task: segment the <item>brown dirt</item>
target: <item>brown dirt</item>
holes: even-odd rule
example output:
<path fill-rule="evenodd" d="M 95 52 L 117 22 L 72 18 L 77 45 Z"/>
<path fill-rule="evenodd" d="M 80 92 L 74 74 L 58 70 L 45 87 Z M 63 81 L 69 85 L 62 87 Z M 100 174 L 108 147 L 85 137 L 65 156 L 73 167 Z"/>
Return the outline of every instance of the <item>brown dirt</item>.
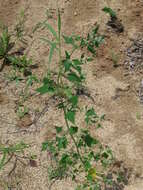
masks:
<path fill-rule="evenodd" d="M 124 68 L 125 51 L 131 43 L 131 40 L 136 38 L 138 34 L 143 32 L 143 23 L 141 22 L 143 18 L 143 0 L 120 0 L 116 1 L 104 0 L 59 0 L 59 4 L 63 11 L 62 17 L 63 21 L 63 31 L 67 34 L 71 34 L 71 32 L 82 34 L 86 34 L 89 30 L 97 21 L 100 25 L 100 32 L 106 35 L 105 42 L 99 50 L 96 59 L 85 68 L 87 72 L 87 85 L 92 96 L 95 100 L 94 106 L 98 113 L 104 113 L 106 116 L 103 128 L 98 130 L 95 135 L 99 136 L 103 143 L 109 145 L 112 149 L 116 158 L 123 161 L 125 165 L 133 170 L 134 177 L 125 190 L 143 190 L 143 105 L 140 104 L 137 89 L 142 78 L 142 74 L 136 73 L 131 74 Z M 32 145 L 28 152 L 37 155 L 37 167 L 22 167 L 19 163 L 16 173 L 10 177 L 7 177 L 7 169 L 0 171 L 0 190 L 5 190 L 7 186 L 14 190 L 48 190 L 49 185 L 47 168 L 49 163 L 46 154 L 41 153 L 41 144 L 45 139 L 50 138 L 54 135 L 53 126 L 61 122 L 62 115 L 54 107 L 54 102 L 50 102 L 49 111 L 38 121 L 37 125 L 26 126 L 24 129 L 17 126 L 17 116 L 15 112 L 16 104 L 19 97 L 18 95 L 23 86 L 17 87 L 15 82 L 8 82 L 5 77 L 10 71 L 10 67 L 6 66 L 0 74 L 0 122 L 1 120 L 0 132 L 1 142 L 5 143 L 9 142 L 14 143 L 22 140 L 27 143 Z M 56 1 L 50 0 L 0 0 L 0 20 L 11 28 L 15 25 L 17 17 L 21 9 L 25 9 L 26 17 L 26 32 L 29 36 L 27 38 L 27 50 L 29 57 L 32 57 L 34 63 L 38 64 L 39 68 L 34 70 L 34 73 L 41 77 L 44 75 L 48 57 L 48 47 L 40 41 L 39 37 L 45 34 L 45 31 L 36 32 L 34 35 L 34 43 L 30 37 L 32 27 L 45 18 L 46 9 L 56 9 Z M 106 14 L 101 11 L 104 6 L 108 6 L 115 10 L 124 27 L 124 32 L 120 34 L 108 29 L 106 25 L 109 18 Z M 30 121 L 34 118 L 37 111 L 41 111 L 45 106 L 48 97 L 35 95 L 29 98 L 26 103 L 30 110 Z M 57 181 L 52 188 L 54 190 L 74 190 L 74 184 L 69 180 Z M 119 67 L 115 68 L 112 61 L 112 52 L 119 54 Z M 55 22 L 56 14 L 54 10 L 53 17 L 50 22 Z M 86 99 L 82 97 L 83 105 Z M 138 120 L 137 114 L 141 115 Z M 35 85 L 32 92 L 37 87 Z"/>

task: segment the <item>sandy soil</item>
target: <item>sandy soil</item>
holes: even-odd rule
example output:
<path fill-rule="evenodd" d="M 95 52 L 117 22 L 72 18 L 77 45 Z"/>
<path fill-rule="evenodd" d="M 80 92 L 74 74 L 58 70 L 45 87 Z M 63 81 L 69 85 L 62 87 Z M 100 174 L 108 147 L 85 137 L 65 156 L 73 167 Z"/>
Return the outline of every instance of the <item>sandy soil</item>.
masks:
<path fill-rule="evenodd" d="M 129 70 L 125 69 L 124 62 L 126 58 L 126 50 L 131 44 L 133 39 L 136 39 L 139 34 L 143 33 L 143 0 L 117 0 L 59 0 L 59 5 L 62 10 L 63 31 L 67 34 L 71 34 L 71 31 L 78 34 L 86 34 L 89 30 L 91 26 L 97 22 L 100 24 L 100 32 L 106 35 L 105 42 L 99 50 L 96 59 L 85 68 L 87 72 L 87 85 L 92 96 L 95 100 L 94 106 L 98 113 L 104 113 L 106 117 L 103 125 L 103 129 L 99 129 L 96 133 L 104 144 L 109 145 L 112 149 L 116 158 L 123 161 L 127 168 L 131 168 L 134 177 L 130 181 L 129 185 L 125 187 L 125 190 L 143 190 L 143 106 L 139 100 L 138 92 L 143 70 L 139 72 L 129 72 Z M 19 164 L 13 176 L 7 178 L 7 167 L 4 171 L 0 171 L 0 190 L 5 190 L 6 185 L 13 190 L 48 190 L 49 185 L 47 168 L 49 164 L 46 153 L 41 153 L 41 143 L 54 135 L 53 126 L 59 123 L 62 116 L 54 106 L 54 101 L 49 104 L 49 110 L 45 115 L 41 117 L 36 126 L 33 124 L 27 127 L 22 123 L 18 128 L 18 118 L 15 112 L 18 95 L 24 84 L 17 87 L 15 82 L 8 82 L 5 76 L 9 73 L 11 68 L 6 66 L 0 74 L 0 137 L 2 143 L 14 143 L 22 140 L 27 143 L 31 144 L 31 148 L 27 150 L 29 155 L 29 153 L 37 155 L 37 167 L 24 167 Z M 36 31 L 32 40 L 30 36 L 32 27 L 45 18 L 45 13 L 47 9 L 53 9 L 53 16 L 50 22 L 54 24 L 56 17 L 56 3 L 52 0 L 0 0 L 0 20 L 11 28 L 15 25 L 17 16 L 22 9 L 25 9 L 26 18 L 25 29 L 27 36 L 27 47 L 28 56 L 32 58 L 34 63 L 38 64 L 39 68 L 32 71 L 41 78 L 44 74 L 48 58 L 48 47 L 39 40 L 39 36 L 47 34 L 45 31 Z M 124 32 L 120 34 L 108 28 L 106 24 L 109 18 L 102 10 L 103 6 L 108 6 L 115 10 L 124 27 Z M 36 95 L 29 98 L 25 104 L 29 107 L 30 111 L 31 120 L 34 119 L 37 110 L 41 111 L 45 106 L 48 97 Z M 54 190 L 74 190 L 74 184 L 69 180 L 64 181 L 57 181 L 52 188 Z M 119 55 L 118 67 L 113 67 L 112 55 L 112 51 Z M 81 101 L 86 102 L 83 96 Z M 35 85 L 32 90 L 34 93 Z M 139 113 L 140 118 L 136 117 Z M 37 127 L 38 131 L 34 130 Z"/>

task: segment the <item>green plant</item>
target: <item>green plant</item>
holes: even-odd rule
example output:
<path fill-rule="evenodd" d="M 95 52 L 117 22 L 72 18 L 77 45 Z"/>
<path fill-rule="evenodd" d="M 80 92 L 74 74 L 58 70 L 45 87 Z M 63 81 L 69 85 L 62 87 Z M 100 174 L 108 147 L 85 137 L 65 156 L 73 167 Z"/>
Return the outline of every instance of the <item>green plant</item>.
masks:
<path fill-rule="evenodd" d="M 4 65 L 7 61 L 8 57 L 8 53 L 12 47 L 10 43 L 10 35 L 8 31 L 8 28 L 4 26 L 3 25 L 2 32 L 2 33 L 0 37 L 0 59 L 3 59 L 3 64 L 0 69 L 1 71 Z"/>
<path fill-rule="evenodd" d="M 8 59 L 11 63 L 11 66 L 12 64 L 14 70 L 17 70 L 21 72 L 25 75 L 29 75 L 32 74 L 30 70 L 29 69 L 30 65 L 32 65 L 32 59 L 28 59 L 26 55 L 22 55 L 24 56 L 9 56 Z"/>
<path fill-rule="evenodd" d="M 8 32 L 8 28 L 6 27 L 4 27 L 2 33 L 0 37 L 0 59 L 6 58 L 7 54 L 9 50 L 10 36 Z"/>
<path fill-rule="evenodd" d="M 16 40 L 12 41 L 12 36 L 13 34 L 8 32 L 8 27 L 4 26 L 1 27 L 2 31 L 0 38 L 0 59 L 4 60 L 3 61 L 3 63 L 0 69 L 1 72 L 5 64 L 11 64 L 15 67 L 19 67 L 20 69 L 23 68 L 25 69 L 25 67 L 29 66 L 31 62 L 31 60 L 28 60 L 25 55 L 24 55 L 23 54 L 23 50 L 18 50 L 22 52 L 11 52 L 12 48 L 16 45 Z M 24 56 L 18 56 L 20 55 L 18 54 L 23 55 Z"/>
<path fill-rule="evenodd" d="M 17 20 L 17 22 L 14 29 L 14 34 L 18 40 L 22 41 L 23 43 L 24 41 L 24 35 L 25 23 L 26 19 L 24 18 L 26 18 L 25 11 L 23 10 L 21 10 L 20 14 Z"/>
<path fill-rule="evenodd" d="M 86 63 L 91 60 L 83 54 L 80 55 L 79 58 L 73 58 L 74 52 L 82 47 L 86 47 L 94 56 L 95 54 L 94 47 L 98 48 L 101 43 L 104 39 L 102 37 L 96 38 L 98 27 L 92 31 L 92 34 L 88 34 L 88 37 L 85 39 L 79 36 L 74 35 L 70 36 L 63 35 L 61 31 L 61 21 L 60 12 L 58 9 L 58 32 L 56 32 L 50 24 L 46 22 L 43 23 L 44 28 L 47 28 L 51 33 L 54 40 L 52 41 L 44 37 L 40 39 L 46 42 L 50 45 L 48 72 L 46 77 L 44 77 L 42 86 L 37 89 L 37 90 L 41 95 L 47 93 L 53 96 L 58 98 L 58 109 L 62 111 L 64 116 L 65 126 L 55 126 L 56 133 L 56 137 L 54 139 L 47 141 L 42 144 L 42 151 L 48 151 L 53 161 L 52 166 L 49 170 L 49 175 L 50 179 L 60 179 L 67 176 L 71 176 L 73 180 L 77 180 L 77 178 L 82 174 L 86 178 L 79 182 L 84 183 L 76 189 L 87 189 L 94 190 L 99 188 L 105 177 L 105 168 L 110 165 L 113 159 L 112 152 L 108 147 L 104 147 L 97 139 L 91 136 L 90 132 L 88 128 L 89 125 L 96 125 L 97 127 L 101 127 L 101 122 L 104 118 L 103 114 L 100 118 L 92 108 L 85 107 L 85 119 L 84 119 L 86 126 L 84 129 L 78 126 L 76 122 L 76 117 L 77 113 L 80 113 L 82 109 L 79 106 L 78 100 L 77 89 L 84 87 L 85 77 L 82 71 L 82 66 Z M 54 51 L 56 51 L 58 55 L 58 65 L 56 66 L 57 70 L 52 70 L 50 66 L 51 64 Z M 67 45 L 71 45 L 71 51 L 64 50 L 65 56 L 62 55 L 63 51 L 63 42 Z M 98 170 L 96 165 L 102 165 L 102 169 Z"/>
<path fill-rule="evenodd" d="M 86 38 L 81 38 L 81 43 L 80 45 L 83 49 L 83 47 L 87 47 L 87 50 L 93 54 L 94 55 L 96 55 L 96 48 L 97 48 L 102 44 L 104 40 L 104 36 L 103 36 L 98 33 L 99 27 L 99 25 L 95 25 L 97 26 L 90 31 L 92 32 L 89 32 Z"/>
<path fill-rule="evenodd" d="M 15 158 L 20 154 L 22 154 L 25 149 L 29 147 L 30 146 L 22 142 L 20 143 L 19 143 L 15 145 L 6 146 L 1 144 L 0 145 L 0 158 L 1 156 L 0 165 L 0 170 L 2 170 L 4 166 L 8 164 L 14 156 Z"/>
<path fill-rule="evenodd" d="M 110 15 L 111 18 L 117 18 L 116 13 L 109 7 L 104 7 L 102 10 L 106 13 Z"/>

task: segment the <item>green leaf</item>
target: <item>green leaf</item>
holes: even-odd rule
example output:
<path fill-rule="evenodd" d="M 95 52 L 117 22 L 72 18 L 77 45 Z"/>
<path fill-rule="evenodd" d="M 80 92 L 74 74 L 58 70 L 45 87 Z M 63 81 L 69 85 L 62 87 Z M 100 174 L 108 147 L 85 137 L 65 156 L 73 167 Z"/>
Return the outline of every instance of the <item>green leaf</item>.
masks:
<path fill-rule="evenodd" d="M 44 24 L 47 29 L 51 32 L 58 42 L 58 40 L 59 40 L 56 32 L 53 28 L 49 23 L 45 22 Z"/>
<path fill-rule="evenodd" d="M 90 168 L 88 172 L 88 177 L 90 178 L 91 176 L 92 182 L 94 179 L 95 181 L 97 176 L 96 173 L 96 168 Z"/>
<path fill-rule="evenodd" d="M 73 68 L 80 74 L 81 74 L 81 70 L 82 70 L 80 66 L 77 65 L 77 66 L 72 65 Z"/>
<path fill-rule="evenodd" d="M 55 93 L 56 89 L 55 90 L 55 85 L 54 81 L 47 77 L 44 77 L 43 82 L 43 86 L 39 87 L 41 88 L 36 89 L 36 91 L 42 94 L 48 93 L 53 94 Z"/>
<path fill-rule="evenodd" d="M 102 154 L 102 158 L 103 156 L 106 160 L 109 156 L 110 155 L 106 152 L 103 152 Z"/>
<path fill-rule="evenodd" d="M 80 77 L 78 76 L 77 75 L 75 72 L 70 72 L 72 73 L 69 73 L 67 78 L 68 78 L 69 81 L 78 83 L 82 82 Z"/>
<path fill-rule="evenodd" d="M 87 48 L 91 53 L 95 55 L 96 53 L 96 52 L 93 45 L 89 44 L 88 44 Z"/>
<path fill-rule="evenodd" d="M 96 26 L 92 31 L 94 38 L 97 33 L 99 29 L 99 25 L 96 25 Z"/>
<path fill-rule="evenodd" d="M 99 161 L 101 157 L 100 153 L 97 153 L 94 158 L 97 163 Z"/>
<path fill-rule="evenodd" d="M 49 142 L 43 142 L 42 145 L 42 151 L 46 151 L 49 145 Z"/>
<path fill-rule="evenodd" d="M 78 96 L 73 96 L 68 100 L 73 104 L 71 105 L 76 106 L 78 103 Z"/>
<path fill-rule="evenodd" d="M 78 131 L 78 127 L 73 126 L 69 128 L 71 129 L 69 131 L 71 135 L 73 135 L 77 133 Z"/>
<path fill-rule="evenodd" d="M 59 133 L 61 133 L 63 129 L 64 128 L 60 127 L 56 126 L 55 129 L 56 127 L 56 132 Z"/>
<path fill-rule="evenodd" d="M 51 93 L 49 94 L 54 94 L 55 90 L 55 88 L 51 86 L 48 85 L 50 84 L 46 84 L 41 87 L 36 89 L 36 91 L 40 93 L 40 94 Z"/>
<path fill-rule="evenodd" d="M 82 65 L 83 63 L 78 59 L 74 59 L 72 60 L 73 64 L 77 66 L 78 65 Z"/>
<path fill-rule="evenodd" d="M 76 112 L 75 111 L 71 111 L 71 110 L 67 112 L 66 115 L 66 119 L 67 119 L 74 124 L 75 124 L 75 116 Z"/>
<path fill-rule="evenodd" d="M 54 85 L 54 81 L 49 78 L 51 77 L 48 76 L 43 78 L 43 82 L 45 85 L 48 84 L 52 86 Z"/>
<path fill-rule="evenodd" d="M 68 88 L 64 89 L 64 94 L 65 94 L 67 98 L 71 98 L 72 96 L 72 89 L 71 89 L 67 87 Z"/>
<path fill-rule="evenodd" d="M 116 18 L 116 13 L 109 7 L 104 7 L 102 10 L 106 13 L 107 13 L 112 17 Z"/>
<path fill-rule="evenodd" d="M 63 102 L 58 104 L 58 109 L 63 109 L 64 107 L 64 103 Z"/>
<path fill-rule="evenodd" d="M 84 140 L 87 146 L 91 147 L 93 143 L 93 139 L 88 133 L 84 138 Z"/>
<path fill-rule="evenodd" d="M 86 112 L 85 117 L 85 122 L 88 124 L 92 123 L 96 123 L 98 118 L 98 116 L 94 110 L 94 108 L 90 108 L 92 109 L 88 109 Z"/>
<path fill-rule="evenodd" d="M 91 167 L 91 165 L 89 161 L 88 160 L 87 158 L 84 163 L 85 170 L 88 171 Z"/>
<path fill-rule="evenodd" d="M 78 148 L 80 148 L 84 146 L 84 142 L 82 138 L 80 138 L 78 144 Z"/>
<path fill-rule="evenodd" d="M 46 151 L 48 150 L 53 154 L 54 154 L 55 157 L 57 154 L 56 149 L 54 145 L 55 142 L 53 141 L 49 142 L 51 141 L 46 141 L 42 143 L 42 151 Z"/>
<path fill-rule="evenodd" d="M 71 165 L 72 163 L 72 161 L 69 155 L 64 153 L 62 156 L 61 160 L 59 162 L 61 165 L 65 165 L 66 168 L 67 165 Z"/>
<path fill-rule="evenodd" d="M 72 155 L 73 159 L 78 160 L 79 158 L 79 154 L 75 152 L 72 152 Z"/>
<path fill-rule="evenodd" d="M 22 142 L 20 143 L 19 143 L 13 146 L 11 146 L 7 148 L 6 148 L 8 152 L 20 152 L 26 148 L 30 147 L 26 144 Z"/>
<path fill-rule="evenodd" d="M 5 55 L 6 57 L 6 55 L 8 51 L 10 46 L 9 47 L 10 36 L 8 32 L 8 28 L 6 27 L 4 27 L 2 33 L 2 34 L 0 38 L 0 58 L 3 58 Z"/>
<path fill-rule="evenodd" d="M 65 69 L 65 72 L 70 71 L 70 69 L 72 65 L 72 64 L 71 60 L 67 59 L 65 60 L 63 60 L 63 64 Z"/>
<path fill-rule="evenodd" d="M 71 56 L 70 55 L 67 50 L 66 52 L 65 50 L 66 59 L 70 59 Z"/>
<path fill-rule="evenodd" d="M 66 137 L 64 136 L 62 137 L 56 137 L 57 145 L 59 150 L 63 148 L 64 149 L 67 147 L 68 141 Z"/>
<path fill-rule="evenodd" d="M 63 35 L 64 40 L 66 44 L 69 44 L 74 45 L 74 41 L 73 37 L 69 36 L 67 36 Z"/>
<path fill-rule="evenodd" d="M 94 144 L 97 144 L 99 142 L 97 140 L 90 136 L 92 135 L 89 134 L 85 134 L 87 135 L 83 135 L 82 138 L 87 146 L 90 147 Z"/>
<path fill-rule="evenodd" d="M 92 109 L 88 109 L 86 113 L 86 115 L 87 117 L 96 115 L 95 110 L 94 112 L 94 108 L 90 108 Z"/>
<path fill-rule="evenodd" d="M 82 38 L 80 43 L 80 47 L 85 47 L 87 45 L 86 40 Z"/>
<path fill-rule="evenodd" d="M 88 155 L 89 160 L 90 160 L 95 157 L 94 152 L 92 150 Z"/>

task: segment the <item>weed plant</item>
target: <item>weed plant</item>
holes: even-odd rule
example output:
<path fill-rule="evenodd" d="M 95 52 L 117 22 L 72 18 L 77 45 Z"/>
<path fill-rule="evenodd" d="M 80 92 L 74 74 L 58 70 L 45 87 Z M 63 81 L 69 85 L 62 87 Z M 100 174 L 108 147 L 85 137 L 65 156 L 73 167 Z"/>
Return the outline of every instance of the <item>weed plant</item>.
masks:
<path fill-rule="evenodd" d="M 111 18 L 115 18 L 116 20 L 117 16 L 115 11 L 114 11 L 109 7 L 104 7 L 102 10 L 106 13 L 110 15 Z"/>
<path fill-rule="evenodd" d="M 83 89 L 86 79 L 83 70 L 83 66 L 92 60 L 92 55 L 94 58 L 97 49 L 103 41 L 104 37 L 98 33 L 99 26 L 98 25 L 89 32 L 86 38 L 75 35 L 68 36 L 62 33 L 62 26 L 60 10 L 58 10 L 58 18 L 57 31 L 49 24 L 47 19 L 37 25 L 33 32 L 38 28 L 41 27 L 48 30 L 52 36 L 52 40 L 46 37 L 40 38 L 50 46 L 49 57 L 47 69 L 47 73 L 42 82 L 42 86 L 37 89 L 37 92 L 42 95 L 47 93 L 52 97 L 56 97 L 57 103 L 57 107 L 63 114 L 65 125 L 63 126 L 55 126 L 56 133 L 55 138 L 46 141 L 42 143 L 42 151 L 47 151 L 52 159 L 51 165 L 48 169 L 49 175 L 49 179 L 52 180 L 62 179 L 70 176 L 72 180 L 76 182 L 77 186 L 74 190 L 101 190 L 103 184 L 110 184 L 113 182 L 107 178 L 108 169 L 114 159 L 110 148 L 102 145 L 102 143 L 90 133 L 89 126 L 93 125 L 95 129 L 101 128 L 101 124 L 104 119 L 104 115 L 98 116 L 93 107 L 84 106 L 82 109 L 79 103 L 79 90 Z M 0 58 L 11 63 L 14 70 L 24 73 L 31 64 L 31 60 L 27 59 L 25 55 L 18 57 L 10 54 L 9 51 L 11 46 L 10 37 L 7 27 L 6 29 L 5 27 L 0 38 Z M 23 152 L 28 146 L 24 143 L 20 143 L 13 146 L 7 146 L 0 145 L 0 170 L 11 160 L 13 156 L 17 158 L 18 154 Z M 38 82 L 38 78 L 30 73 L 27 78 L 26 86 L 21 94 L 22 99 L 19 103 L 18 112 L 19 117 L 21 118 L 28 112 L 27 108 L 22 109 L 23 104 L 28 96 L 28 91 L 34 81 Z M 22 20 L 16 27 L 18 38 L 21 38 L 23 34 L 23 24 L 24 20 Z M 91 53 L 91 57 L 87 57 L 84 52 L 77 57 L 73 56 L 75 52 L 82 49 L 85 48 Z M 77 125 L 77 115 L 84 111 L 84 118 L 81 119 L 84 123 L 84 127 Z M 56 62 L 56 70 L 53 70 L 51 66 L 54 53 L 58 56 L 58 62 Z M 104 11 L 110 14 L 111 17 L 116 17 L 116 14 L 110 9 L 106 7 Z M 70 46 L 71 50 L 64 50 L 65 45 Z"/>
<path fill-rule="evenodd" d="M 101 123 L 104 118 L 104 115 L 98 116 L 93 108 L 85 107 L 82 109 L 79 105 L 79 97 L 77 94 L 77 89 L 83 88 L 85 81 L 85 77 L 82 70 L 83 65 L 89 61 L 92 59 L 82 54 L 77 58 L 73 57 L 75 51 L 85 47 L 90 51 L 93 56 L 95 55 L 97 49 L 103 41 L 103 37 L 97 34 L 99 26 L 92 30 L 92 32 L 85 38 L 76 35 L 68 36 L 62 34 L 61 25 L 62 25 L 60 12 L 58 9 L 58 22 L 57 33 L 54 29 L 47 21 L 41 24 L 41 26 L 47 28 L 52 35 L 54 40 L 50 41 L 48 38 L 44 37 L 42 39 L 43 41 L 48 43 L 50 47 L 49 59 L 48 66 L 48 72 L 46 77 L 44 77 L 42 86 L 37 89 L 37 90 L 41 95 L 47 93 L 52 96 L 57 98 L 57 106 L 59 110 L 63 113 L 65 124 L 65 126 L 55 126 L 56 135 L 54 139 L 43 142 L 42 147 L 42 151 L 48 151 L 51 156 L 52 161 L 52 165 L 49 169 L 49 177 L 51 180 L 60 179 L 71 176 L 70 177 L 79 184 L 75 190 L 84 190 L 82 189 L 99 190 L 101 187 L 101 183 L 105 182 L 106 176 L 106 169 L 111 163 L 113 159 L 112 152 L 108 147 L 104 147 L 98 140 L 91 135 L 88 126 L 90 125 L 94 125 L 97 127 L 101 127 Z M 83 127 L 77 125 L 77 113 L 81 113 L 81 109 L 85 111 L 85 118 L 83 118 L 86 127 L 82 128 Z M 55 51 L 58 56 L 57 71 L 51 69 L 52 58 Z M 63 43 L 71 46 L 71 51 L 64 50 L 64 58 L 62 54 L 63 50 Z M 98 169 L 98 165 L 100 167 L 99 172 Z"/>
<path fill-rule="evenodd" d="M 22 47 L 20 48 L 16 51 L 13 50 L 17 42 L 20 41 L 24 43 L 25 40 L 24 39 L 25 31 L 24 33 L 25 16 L 25 12 L 22 10 L 19 17 L 16 25 L 13 32 L 9 33 L 8 29 L 9 28 L 3 25 L 1 26 L 2 32 L 0 38 L 0 59 L 2 59 L 3 63 L 0 69 L 1 72 L 4 67 L 4 65 L 8 64 L 12 66 L 12 68 L 7 77 L 10 81 L 16 81 L 16 85 L 18 86 L 20 82 L 20 81 L 24 80 L 26 81 L 26 85 L 25 86 L 22 90 L 20 94 L 20 99 L 18 103 L 18 108 L 16 112 L 18 113 L 18 116 L 22 115 L 27 112 L 21 110 L 25 109 L 25 105 L 23 108 L 23 105 L 26 99 L 28 98 L 29 94 L 29 88 L 32 86 L 33 82 L 37 82 L 38 80 L 36 76 L 32 74 L 32 59 L 28 59 L 27 55 L 25 54 L 24 53 L 25 48 Z"/>

